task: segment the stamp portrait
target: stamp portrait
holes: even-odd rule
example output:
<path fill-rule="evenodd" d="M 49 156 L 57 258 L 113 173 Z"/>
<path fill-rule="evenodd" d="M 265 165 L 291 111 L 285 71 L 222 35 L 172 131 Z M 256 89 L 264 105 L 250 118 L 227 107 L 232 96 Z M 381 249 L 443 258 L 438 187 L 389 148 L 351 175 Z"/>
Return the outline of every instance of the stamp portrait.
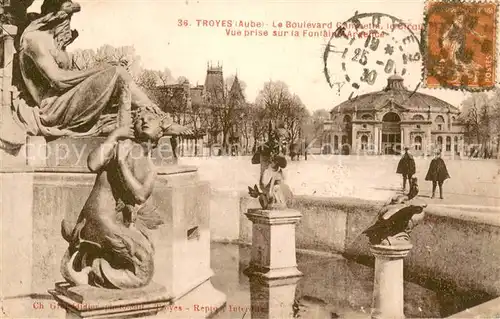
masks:
<path fill-rule="evenodd" d="M 450 88 L 474 91 L 493 88 L 496 78 L 496 44 L 498 3 L 449 2 L 433 1 L 426 4 L 425 33 L 424 37 L 426 62 L 424 68 L 424 81 L 426 86 L 430 88 Z"/>

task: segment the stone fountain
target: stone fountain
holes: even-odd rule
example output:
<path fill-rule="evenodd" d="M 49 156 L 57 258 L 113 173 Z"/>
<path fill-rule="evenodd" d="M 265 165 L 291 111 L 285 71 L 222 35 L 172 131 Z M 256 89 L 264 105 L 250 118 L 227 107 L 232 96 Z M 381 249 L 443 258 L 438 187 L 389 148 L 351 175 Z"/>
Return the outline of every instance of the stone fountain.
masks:
<path fill-rule="evenodd" d="M 197 168 L 178 165 L 169 143 L 170 137 L 182 134 L 184 129 L 170 120 L 136 85 L 123 67 L 116 65 L 107 65 L 87 70 L 77 70 L 71 63 L 66 48 L 79 34 L 70 28 L 71 17 L 81 10 L 80 5 L 57 0 L 45 0 L 39 14 L 25 14 L 32 1 L 22 1 L 14 7 L 4 0 L 2 4 L 1 63 L 2 87 L 0 134 L 0 195 L 2 251 L 1 271 L 2 281 L 2 299 L 20 300 L 49 291 L 70 317 L 82 318 L 131 317 L 150 315 L 163 311 L 173 316 L 196 318 L 209 316 L 225 304 L 226 296 L 211 285 L 209 212 L 210 188 L 208 183 L 199 180 Z M 211 304 L 211 311 L 191 313 L 192 304 Z"/>

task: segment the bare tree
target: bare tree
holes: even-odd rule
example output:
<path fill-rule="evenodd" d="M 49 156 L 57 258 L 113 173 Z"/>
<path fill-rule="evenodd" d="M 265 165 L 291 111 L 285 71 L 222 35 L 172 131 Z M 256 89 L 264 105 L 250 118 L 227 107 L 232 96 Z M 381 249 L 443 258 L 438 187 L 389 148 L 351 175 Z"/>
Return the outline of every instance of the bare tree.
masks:
<path fill-rule="evenodd" d="M 103 64 L 119 65 L 124 67 L 131 74 L 134 79 L 137 79 L 143 72 L 140 61 L 140 56 L 137 55 L 134 46 L 128 46 L 116 47 L 106 44 L 97 49 L 96 51 L 90 49 L 80 50 L 82 49 L 76 50 L 72 53 L 73 66 L 82 70 L 102 65 Z"/>
<path fill-rule="evenodd" d="M 268 115 L 269 119 L 277 121 L 282 121 L 285 110 L 288 106 L 291 98 L 291 94 L 287 84 L 281 81 L 271 81 L 265 83 L 263 88 L 257 97 L 256 101 L 259 105 L 265 109 Z"/>
<path fill-rule="evenodd" d="M 283 117 L 283 121 L 288 134 L 288 144 L 291 146 L 298 141 L 302 128 L 304 124 L 309 116 L 309 113 L 298 96 L 294 95 L 289 98 L 288 103 L 285 104 L 284 112 L 282 113 Z"/>
<path fill-rule="evenodd" d="M 206 107 L 210 110 L 209 123 L 207 123 L 208 130 L 211 134 L 212 139 L 216 137 L 218 134 L 222 133 L 222 148 L 226 155 L 229 151 L 229 145 L 233 142 L 229 139 L 236 134 L 238 130 L 237 126 L 240 116 L 243 112 L 246 105 L 242 91 L 231 86 L 231 88 L 223 83 L 218 83 L 209 88 L 206 93 L 208 95 L 206 101 L 207 102 Z"/>
<path fill-rule="evenodd" d="M 329 119 L 329 112 L 324 109 L 320 109 L 313 112 L 311 116 L 307 118 L 307 119 L 303 125 L 302 129 L 303 137 L 305 140 L 305 144 L 308 145 L 312 143 L 323 135 L 323 129 L 324 121 Z"/>
<path fill-rule="evenodd" d="M 250 141 L 253 140 L 252 150 L 254 151 L 256 147 L 256 143 L 262 138 L 265 131 L 267 127 L 264 120 L 265 116 L 264 110 L 255 104 L 248 103 L 244 109 L 243 108 L 238 121 L 238 126 L 240 133 L 244 140 L 243 147 L 245 154 L 248 154 L 250 150 Z"/>
<path fill-rule="evenodd" d="M 249 120 L 251 124 L 251 130 L 254 144 L 252 148 L 252 152 L 255 152 L 259 142 L 264 138 L 266 133 L 268 129 L 268 123 L 267 114 L 265 108 L 258 104 L 252 104 L 249 109 Z"/>
<path fill-rule="evenodd" d="M 466 129 L 466 137 L 470 140 L 474 140 L 480 145 L 484 140 L 484 130 L 480 127 L 484 124 L 483 121 L 487 116 L 488 111 L 489 107 L 489 100 L 487 94 L 483 93 L 474 93 L 467 99 L 462 102 L 462 111 L 460 119 L 465 125 Z"/>
<path fill-rule="evenodd" d="M 257 98 L 257 104 L 265 110 L 267 120 L 271 120 L 278 124 L 279 123 L 283 124 L 288 134 L 288 142 L 290 147 L 294 147 L 294 143 L 298 141 L 302 132 L 303 127 L 309 115 L 307 110 L 298 96 L 290 92 L 287 84 L 281 81 L 271 81 L 265 83 Z"/>
<path fill-rule="evenodd" d="M 135 78 L 137 84 L 148 91 L 151 95 L 157 86 L 157 77 L 154 70 L 145 69 L 137 76 L 136 80 Z"/>
<path fill-rule="evenodd" d="M 187 78 L 183 76 L 179 76 L 176 81 L 178 84 L 181 84 L 188 80 Z"/>

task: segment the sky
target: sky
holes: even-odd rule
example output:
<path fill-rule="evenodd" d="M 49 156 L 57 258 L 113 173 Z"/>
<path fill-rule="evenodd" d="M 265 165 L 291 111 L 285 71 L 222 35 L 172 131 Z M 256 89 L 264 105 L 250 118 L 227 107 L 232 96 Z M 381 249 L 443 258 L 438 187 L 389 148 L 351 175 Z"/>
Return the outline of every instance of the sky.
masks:
<path fill-rule="evenodd" d="M 332 32 L 338 23 L 345 21 L 358 12 L 379 12 L 397 17 L 417 29 L 423 23 L 424 1 L 404 0 L 364 1 L 264 1 L 260 0 L 246 1 L 204 1 L 134 0 L 84 0 L 79 2 L 83 9 L 73 17 L 72 27 L 79 31 L 79 38 L 67 49 L 95 49 L 104 44 L 115 46 L 133 45 L 140 56 L 144 68 L 161 70 L 168 67 L 175 77 L 184 76 L 194 85 L 204 83 L 208 63 L 222 64 L 225 77 L 237 73 L 238 77 L 246 83 L 245 95 L 250 102 L 254 101 L 265 82 L 281 80 L 288 84 L 292 92 L 298 95 L 309 110 L 330 109 L 348 98 L 354 90 L 356 95 L 382 89 L 386 85 L 388 75 L 402 71 L 401 51 L 396 59 L 396 67 L 388 74 L 379 71 L 377 79 L 373 85 L 355 80 L 361 87 L 356 91 L 349 83 L 338 90 L 329 86 L 323 72 L 324 67 L 323 56 L 329 37 L 303 37 L 303 31 L 329 30 L 328 25 L 319 29 L 299 25 L 304 22 L 323 23 L 332 22 Z M 342 70 L 340 59 L 332 54 L 329 71 L 333 79 L 345 79 L 345 73 L 352 78 L 361 80 L 364 67 L 373 68 L 375 61 L 371 55 L 367 65 L 360 64 L 362 60 L 347 59 L 347 72 Z M 424 89 L 420 85 L 419 92 L 434 95 L 456 106 L 470 94 L 441 89 Z M 413 89 L 422 79 L 420 62 L 415 62 L 403 77 L 408 88 Z M 227 32 L 238 32 L 268 31 L 268 36 L 228 36 Z M 251 24 L 247 27 L 229 29 L 221 25 L 223 20 L 238 23 L 242 21 Z M 273 36 L 272 31 L 297 31 L 300 36 Z M 29 11 L 39 11 L 42 0 L 36 0 Z M 294 28 L 286 28 L 287 21 L 298 23 Z M 357 39 L 355 44 L 362 48 L 362 41 Z M 354 54 L 354 47 L 349 47 L 350 53 Z M 347 43 L 338 43 L 343 49 Z M 252 26 L 252 22 L 263 26 Z M 282 28 L 277 27 L 279 23 L 283 24 Z M 383 55 L 380 47 L 379 56 Z"/>

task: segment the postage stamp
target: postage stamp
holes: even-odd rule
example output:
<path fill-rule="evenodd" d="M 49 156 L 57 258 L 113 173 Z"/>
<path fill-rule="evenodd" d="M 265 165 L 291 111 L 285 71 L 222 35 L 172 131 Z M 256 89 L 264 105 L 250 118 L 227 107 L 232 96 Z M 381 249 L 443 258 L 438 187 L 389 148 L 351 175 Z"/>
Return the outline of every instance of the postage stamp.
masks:
<path fill-rule="evenodd" d="M 425 48 L 424 85 L 430 88 L 449 88 L 473 91 L 493 88 L 496 80 L 496 56 L 497 18 L 498 4 L 491 2 L 476 3 L 466 2 L 433 1 L 426 4 L 426 13 L 424 38 Z"/>

